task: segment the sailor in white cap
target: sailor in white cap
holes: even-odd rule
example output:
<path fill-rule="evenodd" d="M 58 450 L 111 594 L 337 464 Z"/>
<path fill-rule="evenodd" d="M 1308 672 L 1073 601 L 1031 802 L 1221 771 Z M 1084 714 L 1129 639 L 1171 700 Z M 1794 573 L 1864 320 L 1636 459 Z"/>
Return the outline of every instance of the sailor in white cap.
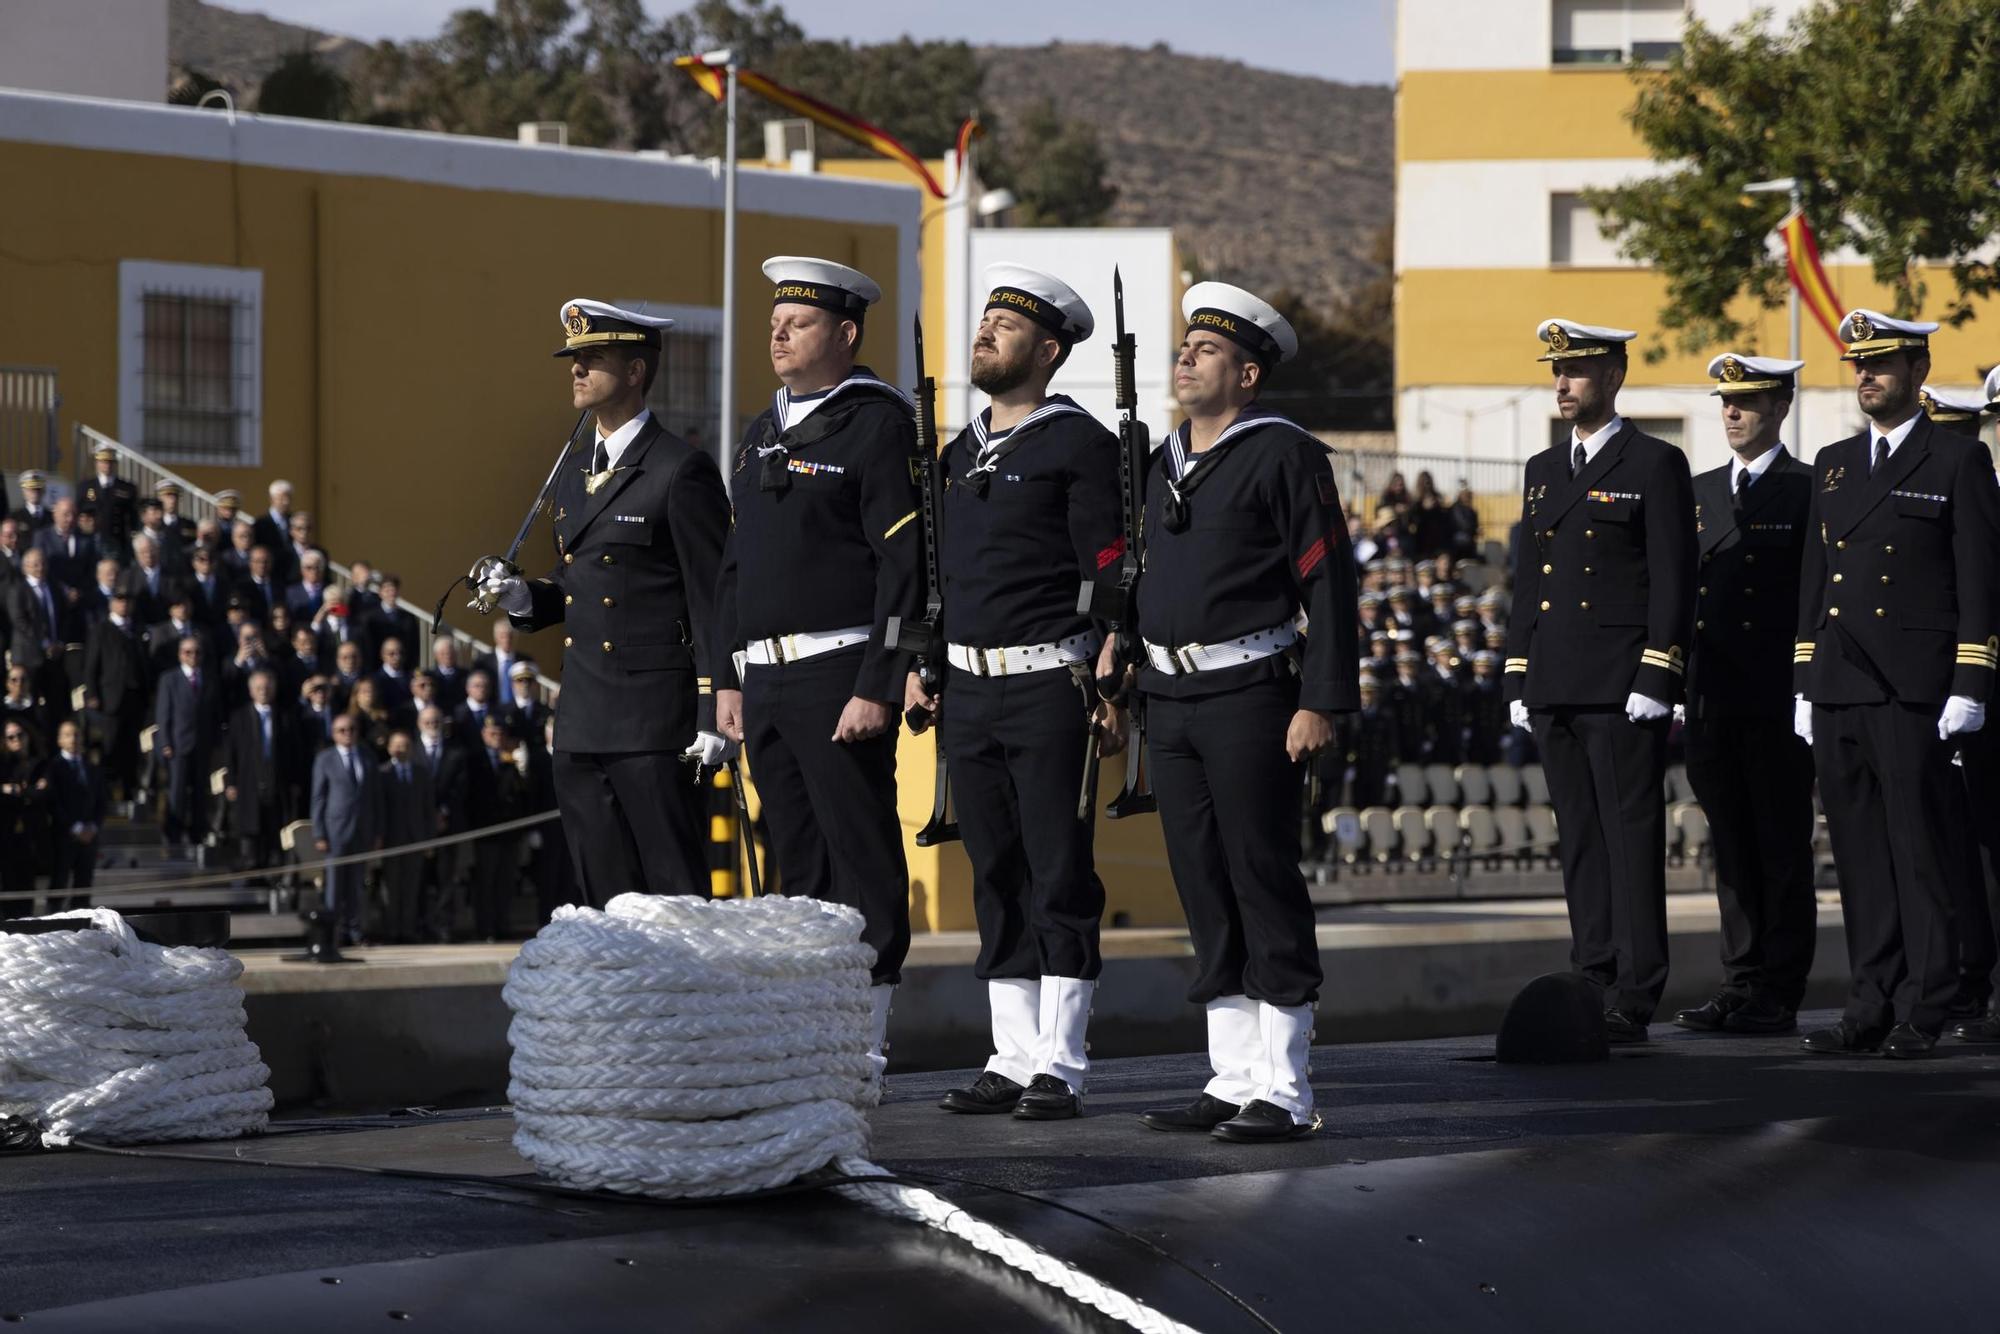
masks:
<path fill-rule="evenodd" d="M 1070 285 L 1044 272 L 1008 262 L 987 268 L 987 300 L 971 352 L 970 382 L 992 400 L 943 450 L 939 564 L 949 667 L 942 705 L 910 674 L 905 704 L 938 715 L 960 832 L 974 870 L 973 901 L 981 939 L 975 974 L 987 985 L 994 1052 L 970 1087 L 948 1091 L 940 1105 L 947 1111 L 1055 1119 L 1079 1116 L 1086 1072 L 1085 1035 L 1097 976 L 1104 891 L 1093 867 L 1094 802 L 1080 802 L 1095 714 L 1115 729 L 1117 711 L 1097 700 L 1092 667 L 1104 635 L 1078 608 L 1079 584 L 1114 576 L 1122 549 L 1118 443 L 1108 430 L 1068 396 L 1049 393 L 1050 380 L 1095 328 L 1091 310 Z"/>
<path fill-rule="evenodd" d="M 1299 867 L 1298 825 L 1304 762 L 1334 742 L 1334 715 L 1358 709 L 1357 577 L 1329 453 L 1316 438 L 1258 401 L 1274 368 L 1298 351 L 1293 327 L 1269 303 L 1236 286 L 1202 281 L 1182 301 L 1187 327 L 1174 368 L 1174 393 L 1187 418 L 1155 454 L 1147 489 L 1145 571 L 1138 584 L 1138 629 L 1147 659 L 1137 675 L 1149 716 L 1149 761 L 1170 864 L 1193 938 L 1197 966 L 1188 999 L 1206 1006 L 1213 1078 L 1193 1104 L 1144 1113 L 1151 1129 L 1206 1131 L 1229 1141 L 1266 1141 L 1308 1134 L 1318 1122 L 1308 1068 L 1314 1009 L 1322 979 L 1312 906 Z"/>
<path fill-rule="evenodd" d="M 1795 730 L 1812 745 L 1840 883 L 1851 978 L 1845 1013 L 1837 1026 L 1806 1035 L 1806 1050 L 1831 1054 L 1877 1051 L 1899 1059 L 1926 1055 L 1951 1018 L 1957 987 L 1953 910 L 1954 883 L 1968 876 L 1966 793 L 1950 761 L 1966 733 L 1981 729 L 1999 650 L 1993 553 L 2000 544 L 2000 490 L 1985 446 L 1931 425 L 1921 410 L 1919 391 L 1931 368 L 1928 338 L 1939 326 L 1856 309 L 1838 327 L 1855 374 L 1857 404 L 1870 423 L 1862 433 L 1823 447 L 1816 456 L 1795 650 Z"/>
<path fill-rule="evenodd" d="M 1794 397 L 1799 361 L 1726 353 L 1708 363 L 1732 460 L 1693 479 L 1700 567 L 1694 640 L 1687 664 L 1686 763 L 1690 781 L 1708 819 L 1717 873 L 1723 985 L 1710 1000 L 1673 1017 L 1685 1029 L 1753 1034 L 1792 1031 L 1815 951 L 1812 752 L 1790 731 L 1788 709 L 1792 637 L 1812 470 L 1792 456 L 1779 438 Z"/>
<path fill-rule="evenodd" d="M 1557 407 L 1570 429 L 1526 464 L 1523 527 L 1503 678 L 1515 726 L 1533 726 L 1562 834 L 1558 848 L 1572 929 L 1572 966 L 1603 987 L 1607 1035 L 1613 1043 L 1644 1042 L 1668 973 L 1664 872 L 1664 779 L 1672 705 L 1680 700 L 1696 595 L 1695 521 L 1688 463 L 1681 449 L 1644 433 L 1616 411 L 1633 331 L 1546 318 L 1534 326 L 1552 375 Z"/>
<path fill-rule="evenodd" d="M 550 500 L 557 562 L 545 577 L 527 580 L 497 561 L 482 561 L 481 598 L 527 632 L 564 624 L 563 705 L 557 720 L 552 764 L 555 792 L 579 887 L 599 907 L 621 892 L 709 894 L 706 789 L 690 783 L 682 752 L 694 747 L 707 764 L 721 759 L 726 743 L 716 732 L 711 678 L 725 653 L 714 603 L 729 503 L 713 459 L 667 431 L 645 405 L 660 368 L 666 319 L 578 297 L 558 307 L 564 342 L 554 355 L 568 359 L 573 408 L 591 411 L 595 423 L 587 450 L 564 465 Z"/>
<path fill-rule="evenodd" d="M 720 663 L 718 711 L 725 733 L 747 745 L 784 891 L 844 904 L 863 913 L 865 942 L 874 950 L 873 1045 L 878 1058 L 884 1045 L 889 1001 L 909 945 L 908 876 L 896 799 L 894 725 L 909 660 L 882 643 L 888 617 L 917 618 L 923 599 L 913 405 L 905 394 L 857 362 L 869 307 L 882 296 L 877 283 L 850 267 L 819 259 L 779 255 L 762 265 L 773 286 L 769 356 L 782 388 L 745 430 L 731 471 L 736 523 L 725 551 L 717 597 L 728 648 L 738 663 Z"/>

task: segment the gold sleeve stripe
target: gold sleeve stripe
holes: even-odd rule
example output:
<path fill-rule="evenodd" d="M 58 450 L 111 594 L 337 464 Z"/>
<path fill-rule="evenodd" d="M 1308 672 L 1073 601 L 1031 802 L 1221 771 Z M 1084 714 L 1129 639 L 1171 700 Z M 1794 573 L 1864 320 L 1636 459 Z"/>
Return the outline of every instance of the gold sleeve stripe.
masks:
<path fill-rule="evenodd" d="M 1683 668 L 1681 663 L 1664 652 L 1650 649 L 1642 651 L 1642 665 L 1658 667 L 1677 675 L 1682 674 Z"/>
<path fill-rule="evenodd" d="M 1961 659 L 1971 656 L 1980 658 L 1988 662 L 2000 661 L 2000 652 L 1987 644 L 1975 643 L 1959 643 L 1957 647 L 1957 653 Z"/>
<path fill-rule="evenodd" d="M 1977 666 L 1994 669 L 2000 664 L 1996 664 L 1995 660 L 1989 657 L 1959 653 L 1956 658 L 1957 664 Z"/>
<path fill-rule="evenodd" d="M 1509 658 L 1504 661 L 1503 674 L 1515 672 L 1525 672 L 1528 668 L 1528 658 Z"/>
<path fill-rule="evenodd" d="M 891 525 L 884 533 L 884 539 L 891 537 L 917 517 L 918 511 L 913 510 Z"/>

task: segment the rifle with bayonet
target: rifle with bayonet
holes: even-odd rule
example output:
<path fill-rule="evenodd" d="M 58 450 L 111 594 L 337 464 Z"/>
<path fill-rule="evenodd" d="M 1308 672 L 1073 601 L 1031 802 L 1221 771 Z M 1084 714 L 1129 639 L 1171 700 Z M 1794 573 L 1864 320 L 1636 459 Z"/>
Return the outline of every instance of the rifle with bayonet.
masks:
<path fill-rule="evenodd" d="M 1125 327 L 1122 276 L 1114 267 L 1114 304 L 1116 324 L 1114 351 L 1115 402 L 1119 413 L 1120 478 L 1124 545 L 1115 586 L 1106 587 L 1088 579 L 1081 584 L 1078 612 L 1105 621 L 1114 653 L 1111 673 L 1096 679 L 1097 693 L 1110 704 L 1126 703 L 1131 721 L 1123 790 L 1104 809 L 1108 819 L 1155 812 L 1157 807 L 1145 769 L 1145 723 L 1143 695 L 1126 687 L 1128 669 L 1135 670 L 1144 660 L 1136 628 L 1136 583 L 1143 565 L 1144 478 L 1152 441 L 1137 411 L 1135 339 Z M 1086 792 L 1095 785 L 1090 776 L 1086 778 Z"/>
<path fill-rule="evenodd" d="M 939 572 L 938 477 L 935 414 L 936 383 L 925 371 L 921 316 L 914 320 L 917 383 L 915 392 L 916 446 L 911 469 L 920 489 L 920 516 L 925 586 L 925 606 L 922 618 L 914 621 L 895 615 L 885 620 L 884 647 L 913 654 L 915 672 L 926 697 L 939 699 L 945 679 L 946 667 L 941 625 L 942 590 Z M 936 736 L 934 805 L 931 817 L 913 840 L 919 848 L 959 839 L 958 824 L 949 818 L 949 778 L 941 735 Z M 918 735 L 938 722 L 934 714 L 914 704 L 903 715 L 912 733 Z"/>

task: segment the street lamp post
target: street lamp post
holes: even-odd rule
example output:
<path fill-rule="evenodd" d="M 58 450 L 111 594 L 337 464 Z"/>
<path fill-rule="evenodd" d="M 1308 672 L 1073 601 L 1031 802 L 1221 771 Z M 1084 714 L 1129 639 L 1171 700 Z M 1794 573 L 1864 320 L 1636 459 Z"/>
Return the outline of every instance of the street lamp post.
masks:
<path fill-rule="evenodd" d="M 724 162 L 724 212 L 722 310 L 719 419 L 715 452 L 726 486 L 730 477 L 730 460 L 736 433 L 735 350 L 737 203 L 737 67 L 732 49 L 707 52 L 700 59 L 710 66 L 720 65 L 724 68 L 726 117 Z"/>

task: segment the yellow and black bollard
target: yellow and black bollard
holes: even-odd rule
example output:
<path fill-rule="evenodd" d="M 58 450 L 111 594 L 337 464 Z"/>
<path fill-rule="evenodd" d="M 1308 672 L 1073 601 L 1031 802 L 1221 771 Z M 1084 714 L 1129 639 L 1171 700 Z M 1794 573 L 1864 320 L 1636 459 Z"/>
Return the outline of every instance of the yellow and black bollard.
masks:
<path fill-rule="evenodd" d="M 738 814 L 733 785 L 733 773 L 727 765 L 714 770 L 709 788 L 710 832 L 709 860 L 711 881 L 711 898 L 733 898 L 738 894 L 736 837 Z"/>

